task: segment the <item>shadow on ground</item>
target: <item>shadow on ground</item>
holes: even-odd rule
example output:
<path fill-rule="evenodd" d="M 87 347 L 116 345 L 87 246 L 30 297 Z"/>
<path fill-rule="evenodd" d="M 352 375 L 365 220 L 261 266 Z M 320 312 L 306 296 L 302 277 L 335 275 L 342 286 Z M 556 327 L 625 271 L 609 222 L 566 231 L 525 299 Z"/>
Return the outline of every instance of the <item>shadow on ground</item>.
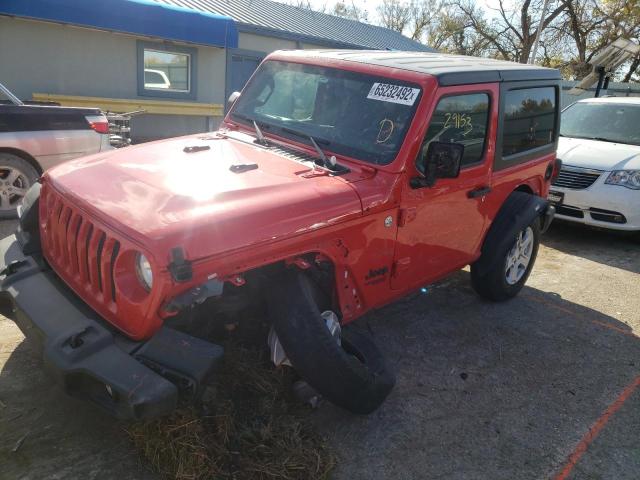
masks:
<path fill-rule="evenodd" d="M 598 312 L 563 300 L 557 295 L 526 287 L 519 298 L 500 305 L 481 301 L 469 288 L 467 272 L 459 272 L 447 281 L 432 287 L 426 295 L 417 295 L 368 315 L 357 327 L 369 329 L 398 375 L 397 386 L 381 409 L 368 417 L 356 417 L 327 404 L 310 415 L 341 457 L 335 479 L 542 479 L 558 471 L 588 428 L 640 370 L 640 341 L 631 334 L 628 326 Z M 0 374 L 0 398 L 6 406 L 0 411 L 0 478 L 100 478 L 145 479 L 154 477 L 139 465 L 120 425 L 90 406 L 66 397 L 48 383 L 24 341 L 13 351 Z M 620 425 L 608 432 L 610 448 L 615 449 L 618 461 L 602 461 L 590 468 L 601 473 L 601 478 L 637 478 L 640 462 L 637 450 L 620 450 L 619 445 L 638 445 L 637 428 L 640 409 L 634 408 Z M 28 435 L 16 453 L 10 451 L 24 434 Z"/>
<path fill-rule="evenodd" d="M 563 299 L 560 295 L 527 286 L 517 298 L 501 305 L 482 301 L 469 287 L 469 273 L 461 271 L 421 295 L 415 295 L 365 316 L 356 327 L 369 329 L 398 376 L 397 386 L 381 409 L 367 417 L 352 416 L 328 404 L 309 414 L 340 457 L 334 478 L 348 480 L 371 479 L 552 479 L 589 427 L 640 372 L 640 340 L 632 334 L 630 326 L 602 313 Z M 68 398 L 52 385 L 12 324 L 0 318 L 0 479 L 83 478 L 156 479 L 140 465 L 121 425 L 90 405 Z M 640 468 L 640 392 L 636 392 L 616 415 L 576 467 L 573 478 L 637 479 Z M 557 223 L 543 241 L 549 248 L 638 274 L 638 246 L 625 237 Z M 535 272 L 532 284 L 551 290 L 555 270 Z M 569 280 L 576 289 L 590 276 L 592 266 L 579 259 L 575 270 L 583 277 Z M 611 295 L 595 280 L 588 290 L 599 306 Z M 565 262 L 571 257 L 546 255 L 554 261 Z M 633 290 L 635 277 L 628 280 L 626 271 L 623 281 Z M 637 305 L 637 298 L 630 298 L 629 305 Z M 10 451 L 24 438 L 17 452 Z"/>
<path fill-rule="evenodd" d="M 56 386 L 51 383 L 42 369 L 41 361 L 35 357 L 27 341 L 23 340 L 12 353 L 0 373 L 0 480 L 35 479 L 80 479 L 85 480 L 111 478 L 149 480 L 156 478 L 146 471 L 133 451 L 121 424 L 92 406 L 66 396 Z"/>
<path fill-rule="evenodd" d="M 640 232 L 635 236 L 629 233 L 596 229 L 579 224 L 559 221 L 554 221 L 549 229 L 542 238 L 542 244 L 567 254 L 585 258 L 601 264 L 615 267 L 635 273 L 640 273 Z"/>
<path fill-rule="evenodd" d="M 560 469 L 573 449 L 591 425 L 618 395 L 640 372 L 640 340 L 632 335 L 627 325 L 598 312 L 564 300 L 557 295 L 526 287 L 518 298 L 502 304 L 483 302 L 470 290 L 468 273 L 461 272 L 424 294 L 393 304 L 368 316 L 362 324 L 372 331 L 378 344 L 399 375 L 396 388 L 381 409 L 369 417 L 353 417 L 327 404 L 316 415 L 317 423 L 340 453 L 336 479 L 548 479 Z M 617 462 L 603 462 L 597 467 L 603 475 L 585 478 L 637 479 L 640 468 L 637 432 L 640 398 L 627 414 L 626 421 L 616 430 L 608 431 L 612 445 L 635 445 L 635 450 L 616 450 Z"/>

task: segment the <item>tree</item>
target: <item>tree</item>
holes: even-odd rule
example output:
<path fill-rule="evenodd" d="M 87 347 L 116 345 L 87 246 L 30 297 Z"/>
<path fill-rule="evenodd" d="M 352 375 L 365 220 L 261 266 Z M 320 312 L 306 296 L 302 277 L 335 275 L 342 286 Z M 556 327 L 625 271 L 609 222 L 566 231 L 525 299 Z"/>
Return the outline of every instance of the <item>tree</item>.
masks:
<path fill-rule="evenodd" d="M 384 27 L 401 33 L 405 30 L 409 23 L 411 16 L 410 3 L 398 0 L 383 0 L 382 4 L 377 7 L 377 12 L 380 18 L 380 25 Z"/>
<path fill-rule="evenodd" d="M 354 20 L 362 22 L 368 22 L 368 12 L 365 10 L 356 6 L 352 0 L 349 5 L 343 1 L 338 1 L 334 6 L 332 12 L 333 15 Z"/>
<path fill-rule="evenodd" d="M 382 4 L 377 7 L 377 11 L 380 21 L 381 26 L 397 31 L 404 34 L 410 38 L 417 41 L 422 41 L 437 24 L 438 16 L 443 6 L 442 0 L 412 0 L 408 1 L 396 0 L 383 0 Z"/>
<path fill-rule="evenodd" d="M 637 39 L 640 34 L 640 3 L 623 0 L 565 0 L 566 10 L 563 23 L 559 28 L 564 35 L 568 46 L 569 69 L 568 76 L 577 79 L 581 79 L 591 71 L 590 63 L 595 55 L 618 38 Z M 620 76 L 623 81 L 629 81 L 640 65 L 640 59 L 634 59 L 627 64 Z"/>
<path fill-rule="evenodd" d="M 564 0 L 551 0 L 551 6 L 540 23 L 544 0 L 526 0 L 519 5 L 511 7 L 505 0 L 498 0 L 497 16 L 489 22 L 484 19 L 483 12 L 469 1 L 460 3 L 458 7 L 465 16 L 466 20 L 475 31 L 484 38 L 491 47 L 502 58 L 527 64 L 539 27 L 544 31 L 555 22 L 565 9 Z"/>
<path fill-rule="evenodd" d="M 427 30 L 426 34 L 425 43 L 434 48 L 450 53 L 473 56 L 487 56 L 491 54 L 488 42 L 473 26 L 468 20 L 465 15 L 460 12 L 457 6 L 445 5 L 438 13 L 434 21 Z M 481 23 L 485 22 L 480 13 L 475 13 L 474 17 L 476 21 Z M 471 5 L 470 8 L 476 8 Z"/>

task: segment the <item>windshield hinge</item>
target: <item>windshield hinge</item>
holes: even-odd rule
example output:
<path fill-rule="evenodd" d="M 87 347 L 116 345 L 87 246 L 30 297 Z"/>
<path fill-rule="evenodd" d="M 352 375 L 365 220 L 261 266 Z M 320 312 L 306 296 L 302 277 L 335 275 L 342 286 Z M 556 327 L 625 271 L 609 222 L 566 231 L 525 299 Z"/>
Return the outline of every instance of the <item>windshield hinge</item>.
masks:
<path fill-rule="evenodd" d="M 404 208 L 399 211 L 398 223 L 398 227 L 403 227 L 414 220 L 417 215 L 417 211 L 416 207 L 411 207 L 407 208 Z"/>
<path fill-rule="evenodd" d="M 191 262 L 184 258 L 184 250 L 180 247 L 176 247 L 171 250 L 172 262 L 167 266 L 173 278 L 177 282 L 186 282 L 191 280 L 193 275 L 192 270 Z"/>

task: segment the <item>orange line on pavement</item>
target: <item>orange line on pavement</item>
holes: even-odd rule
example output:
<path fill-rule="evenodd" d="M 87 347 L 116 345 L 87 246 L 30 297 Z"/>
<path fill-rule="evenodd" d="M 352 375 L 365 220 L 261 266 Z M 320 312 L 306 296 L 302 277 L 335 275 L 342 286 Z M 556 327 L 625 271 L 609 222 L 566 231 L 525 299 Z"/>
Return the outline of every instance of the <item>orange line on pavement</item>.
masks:
<path fill-rule="evenodd" d="M 567 463 L 554 480 L 566 480 L 577 463 L 587 450 L 589 446 L 595 439 L 608 422 L 611 417 L 620 409 L 625 402 L 634 392 L 640 385 L 640 376 L 638 376 L 631 384 L 627 386 L 614 402 L 609 406 L 598 420 L 592 425 L 587 433 L 578 444 L 568 459 Z"/>
<path fill-rule="evenodd" d="M 536 297 L 531 295 L 522 295 L 526 298 L 545 305 L 551 307 L 568 314 L 580 320 L 583 318 L 580 315 L 570 309 L 557 305 L 552 302 L 542 299 Z M 594 324 L 599 325 L 612 330 L 616 331 L 625 335 L 640 339 L 640 336 L 631 331 L 624 330 L 609 323 L 590 319 L 589 321 Z"/>
<path fill-rule="evenodd" d="M 638 339 L 640 339 L 640 337 L 634 333 L 615 326 L 610 324 L 606 322 L 602 322 L 597 320 L 591 320 L 592 323 L 611 329 L 628 336 L 634 337 Z"/>

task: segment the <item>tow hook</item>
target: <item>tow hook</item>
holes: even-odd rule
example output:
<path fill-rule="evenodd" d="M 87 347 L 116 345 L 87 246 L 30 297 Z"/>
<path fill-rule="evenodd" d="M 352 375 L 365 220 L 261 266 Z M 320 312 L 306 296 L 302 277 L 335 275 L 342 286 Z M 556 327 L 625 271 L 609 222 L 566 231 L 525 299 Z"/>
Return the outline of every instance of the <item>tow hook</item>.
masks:
<path fill-rule="evenodd" d="M 86 327 L 81 330 L 69 336 L 65 342 L 67 344 L 73 349 L 77 349 L 85 343 L 83 338 L 89 331 L 89 327 Z"/>
<path fill-rule="evenodd" d="M 0 276 L 8 277 L 14 274 L 23 266 L 28 265 L 29 262 L 26 260 L 14 260 L 8 264 L 5 268 L 0 271 Z"/>

